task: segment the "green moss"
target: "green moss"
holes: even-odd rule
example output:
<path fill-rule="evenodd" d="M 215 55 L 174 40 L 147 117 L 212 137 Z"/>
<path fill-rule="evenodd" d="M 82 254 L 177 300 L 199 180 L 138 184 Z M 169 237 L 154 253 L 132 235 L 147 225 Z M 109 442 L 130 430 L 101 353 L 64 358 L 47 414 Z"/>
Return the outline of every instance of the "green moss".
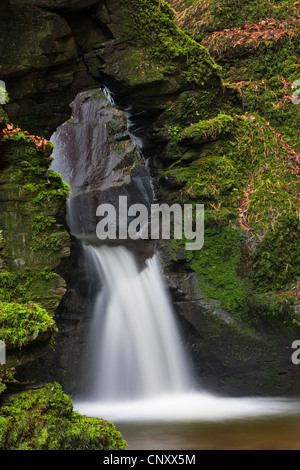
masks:
<path fill-rule="evenodd" d="M 191 269 L 197 274 L 201 291 L 207 300 L 215 298 L 221 308 L 231 312 L 236 318 L 255 323 L 266 319 L 292 325 L 295 319 L 294 299 L 282 303 L 279 297 L 269 298 L 267 294 L 279 288 L 284 289 L 297 280 L 299 265 L 294 242 L 295 230 L 290 229 L 291 236 L 286 238 L 286 243 L 274 243 L 274 252 L 265 265 L 265 257 L 272 244 L 272 232 L 281 216 L 293 226 L 298 220 L 298 201 L 299 185 L 295 176 L 297 172 L 296 153 L 298 142 L 299 111 L 288 97 L 291 81 L 297 79 L 297 38 L 295 34 L 289 41 L 283 36 L 281 41 L 272 41 L 246 45 L 244 49 L 245 55 L 240 57 L 236 48 L 228 43 L 228 54 L 232 53 L 232 62 L 224 52 L 224 60 L 219 62 L 223 66 L 229 63 L 228 68 L 224 68 L 223 77 L 234 77 L 239 83 L 233 85 L 225 84 L 222 93 L 212 93 L 208 86 L 203 91 L 193 90 L 182 92 L 166 109 L 161 121 L 166 128 L 165 135 L 168 141 L 164 155 L 159 164 L 160 182 L 159 189 L 163 199 L 170 204 L 176 202 L 197 204 L 202 203 L 205 207 L 205 237 L 203 249 L 196 252 L 185 252 L 185 269 Z M 247 1 L 236 9 L 236 1 L 196 2 L 190 11 L 196 12 L 198 8 L 207 13 L 200 16 L 203 38 L 209 31 L 205 24 L 212 24 L 211 32 L 224 27 L 236 26 L 265 19 L 266 10 L 271 11 L 274 18 L 288 18 L 295 6 L 290 2 L 277 2 L 276 7 L 268 2 L 263 2 L 258 5 Z M 172 258 L 176 259 L 186 241 L 171 241 L 170 247 Z M 245 60 L 245 72 L 256 78 L 255 82 L 241 83 L 243 66 Z M 190 17 L 186 11 L 180 18 L 179 23 Z M 283 275 L 289 262 L 289 276 Z M 261 282 L 267 271 L 269 279 Z"/>
<path fill-rule="evenodd" d="M 26 194 L 30 194 L 34 196 L 32 200 L 32 204 L 47 204 L 51 203 L 54 199 L 61 200 L 65 200 L 70 194 L 70 186 L 62 180 L 62 176 L 52 170 L 48 170 L 43 173 L 39 170 L 35 168 L 34 171 L 35 175 L 39 177 L 33 183 L 31 174 L 30 182 L 26 183 L 26 179 L 23 185 L 24 190 Z M 29 167 L 24 161 L 21 167 L 29 169 Z M 40 181 L 44 179 L 45 177 L 47 181 Z M 15 183 L 19 182 L 15 179 Z"/>
<path fill-rule="evenodd" d="M 299 35 L 290 41 L 288 38 L 279 42 L 270 42 L 267 44 L 262 41 L 260 45 L 256 50 L 243 48 L 240 54 L 236 54 L 234 48 L 229 52 L 214 58 L 222 66 L 223 76 L 224 80 L 231 82 L 237 82 L 249 80 L 267 80 L 276 77 L 284 77 L 291 81 L 296 80 L 299 76 L 297 61 L 299 56 Z M 232 60 L 225 55 L 232 55 L 236 57 Z"/>
<path fill-rule="evenodd" d="M 152 60 L 152 54 L 147 51 L 141 50 L 135 50 L 129 55 L 125 58 L 125 62 L 124 64 L 127 71 L 126 75 L 127 79 L 131 85 L 135 85 L 158 81 L 163 80 L 164 76 L 164 71 L 163 67 L 155 64 Z"/>
<path fill-rule="evenodd" d="M 199 0 L 194 2 L 185 12 L 182 16 L 179 21 L 180 26 L 199 42 L 207 35 L 215 31 L 220 31 L 229 28 L 239 27 L 246 24 L 256 23 L 267 18 L 282 19 L 294 17 L 297 15 L 297 4 L 292 0 L 282 0 L 271 2 L 268 0 L 243 0 L 242 2 L 239 0 Z"/>
<path fill-rule="evenodd" d="M 252 294 L 249 282 L 240 275 L 239 269 L 242 265 L 243 244 L 245 243 L 245 236 L 242 230 L 237 228 L 233 229 L 226 224 L 218 221 L 206 220 L 205 233 L 205 243 L 203 249 L 193 253 L 188 253 L 187 258 L 189 265 L 196 273 L 200 281 L 200 287 L 202 292 L 207 299 L 218 299 L 221 307 L 228 311 L 233 312 L 240 317 L 244 313 L 248 311 L 248 306 L 249 298 Z"/>
<path fill-rule="evenodd" d="M 183 142 L 188 141 L 193 145 L 198 144 L 202 144 L 208 141 L 224 139 L 228 134 L 232 133 L 233 128 L 234 120 L 233 118 L 227 115 L 219 115 L 211 120 L 201 121 L 195 124 L 190 127 L 185 129 L 181 132 L 180 137 L 179 143 Z"/>
<path fill-rule="evenodd" d="M 13 302 L 4 302 L 0 301 L 0 340 L 4 341 L 7 345 L 22 346 L 35 339 L 42 334 L 47 333 L 53 333 L 56 329 L 55 322 L 45 309 L 41 308 L 38 304 L 33 303 L 24 305 Z"/>
<path fill-rule="evenodd" d="M 263 118 L 256 114 L 247 115 L 221 115 L 206 121 L 201 121 L 177 133 L 169 143 L 167 151 L 173 154 L 165 162 L 173 162 L 166 168 L 161 167 L 161 173 L 168 181 L 172 181 L 172 186 L 165 189 L 164 199 L 170 203 L 179 199 L 183 203 L 203 203 L 205 208 L 205 219 L 204 246 L 202 250 L 186 253 L 186 267 L 197 273 L 201 290 L 207 299 L 212 298 L 219 301 L 221 307 L 234 313 L 237 318 L 244 317 L 253 320 L 252 311 L 254 307 L 258 317 L 274 316 L 275 309 L 281 316 L 282 306 L 278 299 L 266 300 L 259 297 L 259 293 L 273 292 L 279 287 L 284 288 L 296 280 L 299 273 L 299 258 L 297 254 L 298 200 L 299 184 L 295 177 L 295 170 L 290 163 L 290 150 Z M 282 226 L 277 224 L 281 216 L 291 224 L 283 230 Z M 288 305 L 289 319 L 293 319 L 292 303 Z M 173 256 L 178 250 L 172 241 Z M 273 249 L 272 255 L 265 253 Z M 287 264 L 290 272 L 286 276 Z M 285 242 L 280 241 L 284 237 Z"/>
<path fill-rule="evenodd" d="M 269 80 L 253 81 L 244 82 L 239 84 L 239 90 L 242 97 L 244 109 L 251 113 L 258 113 L 265 118 L 276 131 L 280 132 L 282 137 L 289 146 L 299 153 L 300 149 L 299 137 L 300 107 L 291 102 L 291 98 L 293 91 L 291 87 L 291 80 L 280 77 L 275 77 Z"/>
<path fill-rule="evenodd" d="M 3 87 L 0 86 L 0 94 L 1 102 L 2 104 L 4 100 L 5 103 L 8 103 L 10 100 L 7 90 Z"/>
<path fill-rule="evenodd" d="M 60 386 L 54 383 L 37 390 L 32 390 L 10 399 L 0 410 L 0 449 L 5 450 L 123 450 L 127 447 L 121 435 L 110 422 L 97 418 L 89 418 L 74 412 L 71 399 L 63 393 Z"/>
<path fill-rule="evenodd" d="M 0 306 L 1 338 L 8 346 L 8 363 L 13 364 L 28 361 L 26 345 L 35 340 L 49 341 L 56 329 L 53 318 L 55 310 L 65 292 L 65 283 L 53 270 L 60 262 L 61 258 L 69 254 L 69 234 L 60 222 L 64 220 L 66 198 L 69 194 L 69 186 L 64 183 L 60 175 L 48 169 L 51 162 L 52 145 L 48 145 L 43 139 L 30 137 L 29 134 L 16 129 L 9 131 L 14 134 L 8 136 L 7 132 L 12 126 L 6 128 L 6 138 L 1 143 L 1 169 L 0 176 L 1 220 L 0 224 L 1 234 L 1 252 L 2 270 L 0 274 Z M 6 387 L 7 376 L 2 376 L 1 388 Z M 14 357 L 15 351 L 20 348 L 18 359 Z"/>
<path fill-rule="evenodd" d="M 22 272 L 17 271 L 0 273 L 0 301 L 10 302 L 27 303 L 34 302 L 39 304 L 52 313 L 61 298 L 62 293 L 61 290 L 60 283 L 61 278 L 49 268 L 38 270 L 34 270 L 27 268 Z"/>
<path fill-rule="evenodd" d="M 220 86 L 220 70 L 205 49 L 182 32 L 175 24 L 173 11 L 164 0 L 154 0 L 150 2 L 146 0 L 121 0 L 125 7 L 123 25 L 124 34 L 128 37 L 134 47 L 125 60 L 124 65 L 128 72 L 128 78 L 131 84 L 159 81 L 167 77 L 173 76 L 175 80 L 170 86 L 170 90 L 177 91 L 182 87 L 195 88 L 195 86 Z M 142 58 L 143 67 L 140 66 Z"/>
<path fill-rule="evenodd" d="M 250 196 L 249 216 L 258 231 L 263 231 L 270 222 L 270 218 L 277 215 L 276 210 L 297 211 L 297 185 L 292 168 L 287 164 L 290 156 L 289 150 L 263 118 L 256 114 L 231 116 L 220 115 L 208 121 L 202 121 L 185 129 L 175 137 L 178 153 L 184 155 L 186 148 L 193 149 L 195 159 L 184 166 L 180 157 L 169 166 L 168 170 L 162 170 L 165 175 L 172 176 L 181 186 L 184 182 L 184 188 L 181 193 L 182 200 L 205 201 L 210 204 L 209 209 L 213 209 L 216 215 L 225 212 L 238 215 L 237 210 L 240 204 L 244 191 L 250 180 L 254 182 Z M 258 215 L 255 211 L 268 202 L 274 202 L 275 213 L 266 211 L 256 225 L 254 219 Z M 174 143 L 174 139 L 169 145 L 172 151 Z"/>
<path fill-rule="evenodd" d="M 24 189 L 25 194 L 33 195 L 32 204 L 49 203 L 53 200 L 57 202 L 61 200 L 65 201 L 70 194 L 70 187 L 62 179 L 61 175 L 48 169 L 51 161 L 52 146 L 47 147 L 43 150 L 38 151 L 35 146 L 26 135 L 24 139 L 14 140 L 15 134 L 11 138 L 3 141 L 1 149 L 4 163 L 8 166 L 1 172 L 0 179 L 0 183 L 5 183 L 8 190 L 13 190 L 17 185 Z M 20 194 L 18 193 L 17 199 L 20 200 Z M 26 202 L 29 203 L 29 198 L 26 198 Z"/>
<path fill-rule="evenodd" d="M 8 116 L 7 115 L 2 105 L 0 103 L 0 128 L 3 127 L 5 127 L 9 122 Z"/>
<path fill-rule="evenodd" d="M 271 229 L 264 236 L 262 240 L 258 245 L 252 256 L 253 274 L 256 290 L 262 293 L 277 290 L 279 291 L 284 289 L 291 283 L 299 278 L 300 272 L 300 246 L 299 242 L 300 228 L 299 218 L 290 214 L 281 214 L 275 221 Z"/>
<path fill-rule="evenodd" d="M 15 368 L 11 367 L 6 364 L 0 364 L 0 395 L 7 389 L 7 385 L 10 384 L 17 382 L 14 376 L 16 372 Z"/>
<path fill-rule="evenodd" d="M 31 250 L 36 251 L 43 250 L 47 250 L 51 253 L 60 249 L 64 243 L 64 231 L 62 238 L 61 235 L 56 229 L 56 219 L 52 216 L 37 216 L 33 219 L 32 228 L 32 241 Z"/>
<path fill-rule="evenodd" d="M 55 267 L 59 262 L 61 257 L 69 242 L 69 236 L 63 225 L 58 223 L 57 220 L 63 220 L 65 215 L 65 202 L 70 193 L 70 188 L 62 179 L 60 175 L 48 169 L 51 162 L 51 156 L 52 149 L 47 147 L 43 150 L 37 150 L 33 142 L 27 138 L 15 141 L 10 139 L 2 143 L 3 168 L 0 174 L 2 205 L 2 216 L 0 226 L 4 240 L 4 248 L 2 254 L 5 258 L 7 270 L 24 270 L 28 267 L 37 270 L 41 270 L 45 267 Z"/>

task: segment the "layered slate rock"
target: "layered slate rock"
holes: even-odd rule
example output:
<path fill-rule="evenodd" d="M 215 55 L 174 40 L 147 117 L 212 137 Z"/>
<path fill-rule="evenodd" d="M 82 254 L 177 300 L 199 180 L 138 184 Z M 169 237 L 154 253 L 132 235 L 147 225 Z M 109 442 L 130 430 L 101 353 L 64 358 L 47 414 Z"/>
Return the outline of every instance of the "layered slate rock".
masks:
<path fill-rule="evenodd" d="M 126 197 L 129 206 L 135 203 L 145 204 L 149 211 L 153 198 L 153 193 L 150 180 L 150 173 L 141 154 L 132 141 L 127 126 L 127 119 L 123 112 L 113 107 L 103 93 L 97 89 L 79 94 L 71 105 L 72 117 L 58 128 L 52 139 L 55 145 L 54 158 L 51 168 L 61 173 L 64 180 L 71 186 L 72 190 L 68 203 L 68 223 L 72 234 L 78 236 L 91 236 L 96 237 L 96 226 L 100 219 L 96 215 L 98 205 L 106 203 L 111 204 L 118 210 L 120 196 Z"/>

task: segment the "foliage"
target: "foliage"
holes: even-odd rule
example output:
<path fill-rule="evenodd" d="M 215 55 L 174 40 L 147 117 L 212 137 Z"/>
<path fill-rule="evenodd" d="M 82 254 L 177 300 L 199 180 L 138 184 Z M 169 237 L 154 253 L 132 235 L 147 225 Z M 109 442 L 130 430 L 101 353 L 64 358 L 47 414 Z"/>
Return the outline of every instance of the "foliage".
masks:
<path fill-rule="evenodd" d="M 15 302 L 23 304 L 27 304 L 33 302 L 39 304 L 49 312 L 53 312 L 53 308 L 59 301 L 61 297 L 61 291 L 56 292 L 55 286 L 55 282 L 59 276 L 49 268 L 36 270 L 27 268 L 22 272 L 6 272 L 0 273 L 0 301 L 7 302 Z"/>
<path fill-rule="evenodd" d="M 291 81 L 282 77 L 274 77 L 268 80 L 243 81 L 235 84 L 239 92 L 242 99 L 244 109 L 251 113 L 257 113 L 266 118 L 272 128 L 277 130 L 281 135 L 285 142 L 295 151 L 299 153 L 300 149 L 299 135 L 300 107 L 292 103 L 292 95 L 293 91 L 291 87 Z"/>
<path fill-rule="evenodd" d="M 64 241 L 64 237 L 60 237 L 60 233 L 55 229 L 56 221 L 53 216 L 36 216 L 33 221 L 32 226 L 32 240 L 31 249 L 34 251 L 45 250 L 49 250 L 51 253 L 60 249 Z"/>
<path fill-rule="evenodd" d="M 45 138 L 33 135 L 32 135 L 27 131 L 23 131 L 19 128 L 14 128 L 13 124 L 7 124 L 6 127 L 2 131 L 2 135 L 0 140 L 7 141 L 7 140 L 20 141 L 30 142 L 34 143 L 35 147 L 38 151 L 43 150 L 45 151 L 48 148 L 52 149 L 55 146 L 50 142 L 45 139 Z"/>
<path fill-rule="evenodd" d="M 10 367 L 5 364 L 0 364 L 0 396 L 7 388 L 7 384 L 15 383 L 16 381 L 15 377 L 14 376 L 16 372 L 15 368 L 14 367 Z"/>
<path fill-rule="evenodd" d="M 205 38 L 202 43 L 214 57 L 219 56 L 225 56 L 229 60 L 232 55 L 236 58 L 244 54 L 247 50 L 248 54 L 262 49 L 267 50 L 274 45 L 277 45 L 282 42 L 297 44 L 298 31 L 299 27 L 299 20 L 296 18 L 289 18 L 284 20 L 263 20 L 258 23 L 250 24 L 238 28 L 226 29 L 223 31 L 214 32 Z"/>
<path fill-rule="evenodd" d="M 10 100 L 9 95 L 6 89 L 6 88 L 0 86 L 0 92 L 1 104 L 9 103 Z M 4 99 L 5 103 L 2 102 L 2 99 Z"/>

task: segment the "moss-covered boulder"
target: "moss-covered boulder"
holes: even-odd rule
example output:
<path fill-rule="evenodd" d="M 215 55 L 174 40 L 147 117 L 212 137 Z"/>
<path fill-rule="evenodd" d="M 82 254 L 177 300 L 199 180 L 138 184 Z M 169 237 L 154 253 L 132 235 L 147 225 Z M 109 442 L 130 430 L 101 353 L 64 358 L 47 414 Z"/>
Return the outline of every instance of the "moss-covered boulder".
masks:
<path fill-rule="evenodd" d="M 51 335 L 56 329 L 55 322 L 45 309 L 41 308 L 38 304 L 27 304 L 23 305 L 15 302 L 0 302 L 0 338 L 6 345 L 7 350 L 12 347 L 20 347 L 24 346 L 30 342 L 35 340 L 42 335 Z"/>
<path fill-rule="evenodd" d="M 121 435 L 110 422 L 97 418 L 88 418 L 73 411 L 73 406 L 70 397 L 64 394 L 59 384 L 53 383 L 39 389 L 33 390 L 12 397 L 0 407 L 0 450 L 124 450 L 127 446 Z"/>

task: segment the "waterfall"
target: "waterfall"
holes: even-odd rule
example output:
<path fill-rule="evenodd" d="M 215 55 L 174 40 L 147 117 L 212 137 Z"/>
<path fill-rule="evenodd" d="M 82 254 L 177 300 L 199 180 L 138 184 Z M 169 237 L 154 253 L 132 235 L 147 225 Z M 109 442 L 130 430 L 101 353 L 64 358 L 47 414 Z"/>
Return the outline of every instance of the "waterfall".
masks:
<path fill-rule="evenodd" d="M 84 368 L 88 373 L 88 393 L 73 398 L 74 409 L 85 415 L 96 416 L 116 422 L 152 421 L 193 422 L 235 419 L 293 412 L 295 403 L 281 399 L 249 397 L 233 398 L 217 396 L 202 390 L 193 390 L 189 365 L 184 354 L 172 309 L 164 284 L 158 256 L 147 259 L 143 265 L 137 262 L 132 251 L 123 246 L 94 245 L 91 240 L 96 234 L 96 207 L 100 200 L 114 201 L 115 194 L 129 195 L 131 202 L 143 202 L 148 207 L 154 197 L 148 169 L 131 174 L 131 182 L 121 178 L 122 171 L 117 168 L 126 154 L 117 157 L 105 133 L 106 122 L 111 118 L 110 109 L 102 99 L 95 101 L 86 94 L 73 104 L 73 117 L 67 124 L 60 127 L 52 138 L 57 143 L 51 168 L 59 172 L 72 188 L 72 196 L 67 202 L 67 221 L 72 235 L 82 241 L 87 271 L 91 269 L 93 284 L 100 287 L 94 296 L 93 309 L 88 341 L 88 351 L 84 360 Z M 138 126 L 137 121 L 130 127 Z"/>
<path fill-rule="evenodd" d="M 92 263 L 103 285 L 95 299 L 89 342 L 89 355 L 93 371 L 93 375 L 91 395 L 99 400 L 114 401 L 141 398 L 173 392 L 177 393 L 189 390 L 189 382 L 188 366 L 183 352 L 170 303 L 165 290 L 157 255 L 147 260 L 144 269 L 140 270 L 133 253 L 123 246 L 111 247 L 103 246 L 97 247 L 86 245 L 87 261 Z"/>
<path fill-rule="evenodd" d="M 292 412 L 295 404 L 279 399 L 251 397 L 239 398 L 219 397 L 202 390 L 194 390 L 191 386 L 191 376 L 188 363 L 184 354 L 171 305 L 165 290 L 160 264 L 157 255 L 147 260 L 144 267 L 137 263 L 133 253 L 123 246 L 95 246 L 84 243 L 85 258 L 87 266 L 100 281 L 100 287 L 94 301 L 92 317 L 88 341 L 88 354 L 84 368 L 92 371 L 92 380 L 88 382 L 88 393 L 73 400 L 75 409 L 84 415 L 96 416 L 116 422 L 186 422 L 215 421 L 245 417 L 265 416 Z"/>

